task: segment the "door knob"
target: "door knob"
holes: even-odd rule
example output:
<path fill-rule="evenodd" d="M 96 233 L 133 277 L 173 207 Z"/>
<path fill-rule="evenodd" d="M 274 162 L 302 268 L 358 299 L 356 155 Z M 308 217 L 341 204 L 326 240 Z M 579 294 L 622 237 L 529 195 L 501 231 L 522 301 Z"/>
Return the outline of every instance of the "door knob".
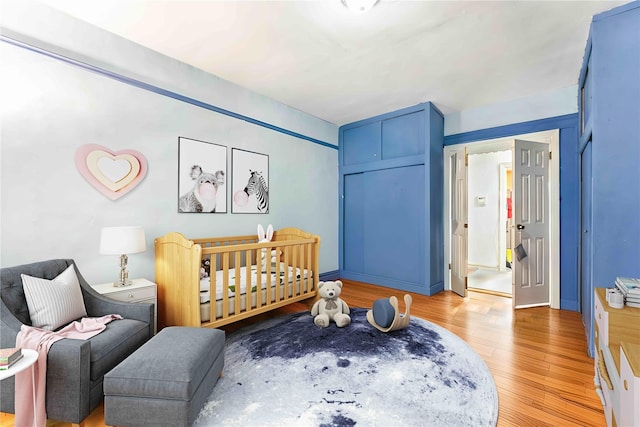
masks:
<path fill-rule="evenodd" d="M 517 224 L 516 228 L 519 230 L 521 230 L 525 229 L 525 226 L 521 224 Z"/>

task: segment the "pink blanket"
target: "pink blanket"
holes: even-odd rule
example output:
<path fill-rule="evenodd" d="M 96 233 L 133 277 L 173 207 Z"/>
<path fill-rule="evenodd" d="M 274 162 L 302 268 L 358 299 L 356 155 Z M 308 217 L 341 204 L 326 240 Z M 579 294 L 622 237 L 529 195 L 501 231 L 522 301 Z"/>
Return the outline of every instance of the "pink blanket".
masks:
<path fill-rule="evenodd" d="M 33 405 L 33 392 L 30 369 L 16 374 L 15 387 L 15 426 L 46 426 L 46 414 L 45 401 L 47 354 L 52 344 L 57 341 L 64 338 L 77 339 L 88 339 L 100 333 L 106 328 L 106 324 L 116 319 L 123 319 L 120 315 L 113 314 L 97 318 L 83 318 L 79 321 L 73 322 L 59 331 L 51 331 L 23 325 L 16 339 L 16 347 L 36 350 L 39 354 L 38 359 L 34 365 L 35 391 L 35 409 Z"/>

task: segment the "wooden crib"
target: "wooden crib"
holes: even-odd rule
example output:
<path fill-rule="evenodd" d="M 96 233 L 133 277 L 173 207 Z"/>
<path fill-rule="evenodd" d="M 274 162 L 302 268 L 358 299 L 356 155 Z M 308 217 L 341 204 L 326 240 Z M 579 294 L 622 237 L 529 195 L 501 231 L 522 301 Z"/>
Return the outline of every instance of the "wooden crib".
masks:
<path fill-rule="evenodd" d="M 177 326 L 218 327 L 296 302 L 317 296 L 320 237 L 295 228 L 285 228 L 274 232 L 273 239 L 269 242 L 258 243 L 257 235 L 190 239 L 177 232 L 171 232 L 155 240 L 155 277 L 158 293 L 158 327 Z M 210 260 L 209 278 L 201 279 L 202 260 Z"/>

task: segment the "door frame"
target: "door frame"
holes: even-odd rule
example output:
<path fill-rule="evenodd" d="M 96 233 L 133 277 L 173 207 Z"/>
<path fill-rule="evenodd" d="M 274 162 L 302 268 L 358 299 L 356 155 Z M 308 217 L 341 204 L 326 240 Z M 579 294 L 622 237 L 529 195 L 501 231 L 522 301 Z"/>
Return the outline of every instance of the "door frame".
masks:
<path fill-rule="evenodd" d="M 451 290 L 451 284 L 449 270 L 449 265 L 451 261 L 450 222 L 450 203 L 451 199 L 450 176 L 450 164 L 448 160 L 452 152 L 465 147 L 471 152 L 496 151 L 512 147 L 512 141 L 516 139 L 525 139 L 533 141 L 548 143 L 552 158 L 549 164 L 549 196 L 548 213 L 550 221 L 549 256 L 549 286 L 550 292 L 549 299 L 551 308 L 560 309 L 560 231 L 559 227 L 560 215 L 560 184 L 559 151 L 560 129 L 551 129 L 551 130 L 522 134 L 445 146 L 443 152 L 444 171 L 443 175 L 444 197 L 443 211 L 444 223 L 444 272 L 444 290 Z"/>

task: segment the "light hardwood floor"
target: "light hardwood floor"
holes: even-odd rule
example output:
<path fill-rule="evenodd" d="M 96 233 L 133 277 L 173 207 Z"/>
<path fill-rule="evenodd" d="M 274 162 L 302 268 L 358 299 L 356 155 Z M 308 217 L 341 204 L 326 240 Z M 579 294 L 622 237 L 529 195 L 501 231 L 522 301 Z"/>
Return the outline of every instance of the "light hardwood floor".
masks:
<path fill-rule="evenodd" d="M 412 316 L 423 318 L 446 328 L 464 340 L 483 358 L 493 375 L 499 395 L 499 426 L 606 426 L 600 400 L 594 391 L 593 378 L 593 359 L 588 357 L 585 333 L 579 313 L 545 308 L 531 308 L 512 311 L 510 299 L 471 291 L 465 300 L 450 292 L 442 292 L 432 297 L 413 294 Z M 341 297 L 352 307 L 370 307 L 376 299 L 397 295 L 403 312 L 402 291 L 346 281 Z M 270 316 L 307 309 L 304 304 L 297 303 L 271 313 L 223 328 L 228 332 Z M 103 407 L 99 406 L 85 422 L 84 427 L 104 427 Z M 1 414 L 0 427 L 13 426 L 13 415 Z M 49 421 L 48 427 L 65 427 L 71 424 Z"/>

